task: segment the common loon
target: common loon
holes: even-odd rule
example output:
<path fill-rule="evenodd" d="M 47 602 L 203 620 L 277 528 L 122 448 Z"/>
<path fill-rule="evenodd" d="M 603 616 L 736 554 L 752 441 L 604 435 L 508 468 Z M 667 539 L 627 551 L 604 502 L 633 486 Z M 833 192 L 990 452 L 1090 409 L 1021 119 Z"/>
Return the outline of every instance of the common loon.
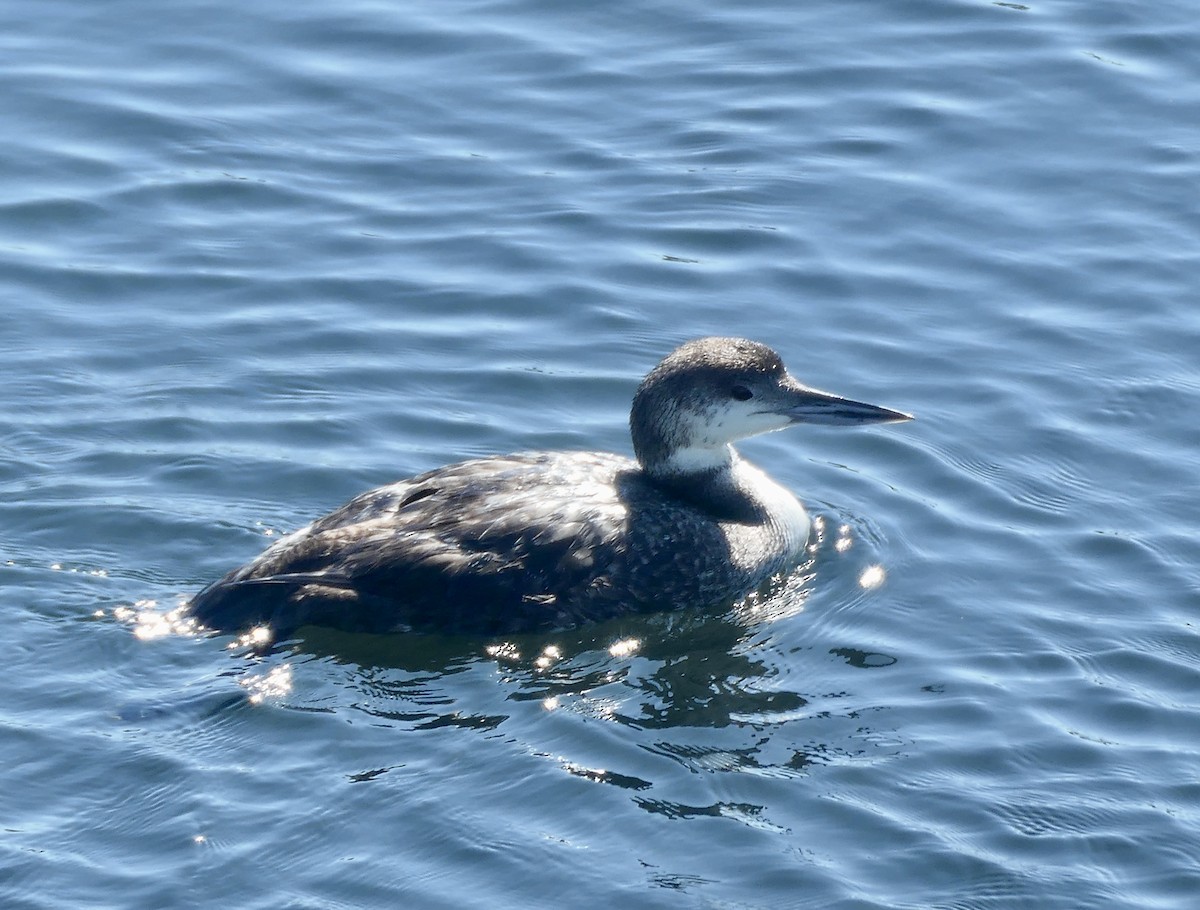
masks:
<path fill-rule="evenodd" d="M 309 624 L 365 632 L 417 631 L 488 635 L 560 629 L 624 614 L 731 604 L 799 561 L 809 535 L 810 521 L 798 499 L 736 453 L 733 441 L 800 423 L 851 425 L 909 420 L 910 415 L 806 388 L 790 376 L 776 351 L 746 339 L 709 337 L 689 341 L 669 354 L 642 380 L 631 405 L 630 426 L 635 459 L 599 452 L 534 452 L 463 461 L 363 493 L 342 507 L 275 543 L 256 558 L 197 593 L 189 612 L 202 627 L 236 632 L 264 624 L 278 637 Z"/>

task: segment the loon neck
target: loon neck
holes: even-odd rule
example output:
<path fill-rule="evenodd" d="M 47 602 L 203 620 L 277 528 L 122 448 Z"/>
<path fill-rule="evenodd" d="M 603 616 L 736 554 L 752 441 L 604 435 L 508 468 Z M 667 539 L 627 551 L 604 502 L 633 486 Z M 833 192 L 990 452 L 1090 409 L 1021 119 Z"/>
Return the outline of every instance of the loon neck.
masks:
<path fill-rule="evenodd" d="M 718 448 L 689 448 L 673 450 L 671 457 L 660 462 L 642 465 L 644 472 L 653 483 L 691 506 L 716 518 L 748 523 L 760 521 L 762 514 L 762 505 L 755 496 L 752 488 L 745 483 L 744 463 L 732 445 L 725 445 Z"/>

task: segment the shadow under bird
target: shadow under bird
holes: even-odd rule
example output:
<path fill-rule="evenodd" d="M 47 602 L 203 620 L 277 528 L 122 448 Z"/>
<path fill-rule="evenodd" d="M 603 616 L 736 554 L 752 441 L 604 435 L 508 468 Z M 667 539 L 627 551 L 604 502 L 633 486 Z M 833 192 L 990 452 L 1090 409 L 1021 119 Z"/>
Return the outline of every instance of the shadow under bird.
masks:
<path fill-rule="evenodd" d="M 772 348 L 746 339 L 711 337 L 689 341 L 669 354 L 643 379 L 632 401 L 630 424 L 635 459 L 602 452 L 533 452 L 463 461 L 363 493 L 340 508 L 274 543 L 254 560 L 206 587 L 191 600 L 190 613 L 202 627 L 235 632 L 266 624 L 279 637 L 306 625 L 377 633 L 407 631 L 489 635 L 554 630 L 626 614 L 729 605 L 800 562 L 811 529 L 808 514 L 793 494 L 739 456 L 733 441 L 799 424 L 856 425 L 909 420 L 911 415 L 813 390 L 794 380 Z"/>

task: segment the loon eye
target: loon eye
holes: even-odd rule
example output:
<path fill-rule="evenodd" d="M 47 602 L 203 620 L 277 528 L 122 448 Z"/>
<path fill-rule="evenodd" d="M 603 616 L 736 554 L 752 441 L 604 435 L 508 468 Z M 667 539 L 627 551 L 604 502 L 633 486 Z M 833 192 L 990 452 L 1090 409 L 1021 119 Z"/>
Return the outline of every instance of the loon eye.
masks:
<path fill-rule="evenodd" d="M 734 385 L 730 391 L 733 398 L 739 401 L 745 401 L 750 399 L 753 397 L 753 393 L 750 389 L 743 385 Z"/>

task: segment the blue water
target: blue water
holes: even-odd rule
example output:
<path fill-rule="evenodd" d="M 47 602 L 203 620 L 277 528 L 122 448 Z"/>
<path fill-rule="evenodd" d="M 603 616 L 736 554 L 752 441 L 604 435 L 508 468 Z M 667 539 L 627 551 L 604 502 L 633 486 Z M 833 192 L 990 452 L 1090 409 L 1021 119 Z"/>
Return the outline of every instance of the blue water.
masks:
<path fill-rule="evenodd" d="M 1200 314 L 1195 292 L 1200 261 L 1200 28 L 1191 2 L 676 3 L 384 2 L 58 2 L 0 6 L 0 633 L 0 904 L 6 908 L 677 907 L 748 908 L 1194 908 L 1200 890 Z M 161 625 L 161 617 L 205 583 L 363 489 L 464 457 L 535 448 L 627 449 L 627 403 L 641 375 L 681 339 L 716 332 L 769 341 L 807 383 L 918 414 L 915 423 L 860 431 L 799 429 L 747 442 L 742 452 L 804 497 L 821 521 L 813 561 L 775 596 L 717 616 L 683 612 L 510 642 L 310 633 L 277 653 L 255 658 L 229 636 L 195 637 Z"/>

